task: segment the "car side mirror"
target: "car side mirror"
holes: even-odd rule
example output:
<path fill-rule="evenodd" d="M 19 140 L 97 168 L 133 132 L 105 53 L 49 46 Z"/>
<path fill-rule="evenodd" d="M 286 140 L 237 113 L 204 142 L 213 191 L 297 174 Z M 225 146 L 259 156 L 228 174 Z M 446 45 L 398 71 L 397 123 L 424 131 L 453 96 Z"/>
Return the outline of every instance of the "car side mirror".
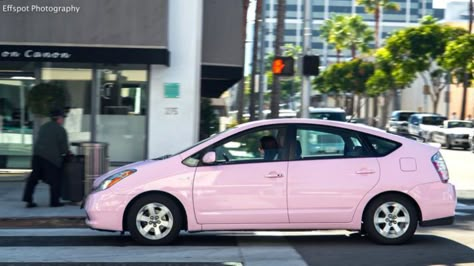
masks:
<path fill-rule="evenodd" d="M 214 151 L 210 151 L 208 152 L 203 156 L 202 160 L 204 164 L 212 164 L 216 162 L 216 153 Z"/>

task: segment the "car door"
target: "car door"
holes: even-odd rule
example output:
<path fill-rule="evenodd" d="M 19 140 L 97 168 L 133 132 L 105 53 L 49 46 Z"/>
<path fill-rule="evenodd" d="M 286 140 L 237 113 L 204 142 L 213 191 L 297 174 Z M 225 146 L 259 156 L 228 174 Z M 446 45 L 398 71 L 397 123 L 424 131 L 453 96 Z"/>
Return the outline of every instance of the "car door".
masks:
<path fill-rule="evenodd" d="M 243 132 L 218 143 L 202 151 L 201 155 L 210 150 L 216 152 L 216 162 L 211 165 L 200 165 L 196 168 L 193 191 L 193 196 L 196 220 L 201 224 L 253 224 L 288 223 L 287 200 L 287 172 L 288 166 L 287 153 L 286 126 L 278 126 L 276 127 L 265 127 Z M 275 138 L 278 143 L 278 154 L 269 160 L 265 160 L 263 155 L 259 149 L 260 145 L 260 139 L 265 136 Z"/>
<path fill-rule="evenodd" d="M 289 217 L 291 223 L 346 223 L 351 221 L 356 208 L 361 200 L 378 182 L 380 172 L 378 163 L 376 158 L 371 157 L 369 147 L 365 145 L 359 134 L 355 132 L 321 126 L 310 126 L 302 125 L 294 128 L 291 135 L 296 147 L 291 149 L 297 153 L 294 157 L 290 156 L 288 172 L 288 199 Z M 324 143 L 318 142 L 321 140 L 328 140 Z M 331 136 L 323 138 L 317 136 Z"/>

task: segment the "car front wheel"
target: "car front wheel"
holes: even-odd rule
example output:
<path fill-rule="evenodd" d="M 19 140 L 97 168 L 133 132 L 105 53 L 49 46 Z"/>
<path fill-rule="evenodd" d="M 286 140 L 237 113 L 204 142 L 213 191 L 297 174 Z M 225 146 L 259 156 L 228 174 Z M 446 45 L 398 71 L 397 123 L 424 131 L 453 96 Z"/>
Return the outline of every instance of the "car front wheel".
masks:
<path fill-rule="evenodd" d="M 364 227 L 370 239 L 379 244 L 401 244 L 409 240 L 415 232 L 418 221 L 418 216 L 415 207 L 411 201 L 403 197 L 396 195 L 385 195 L 376 199 L 369 204 L 364 215 Z"/>
<path fill-rule="evenodd" d="M 127 216 L 127 221 L 128 229 L 133 239 L 142 244 L 149 245 L 164 245 L 171 242 L 177 238 L 182 227 L 182 215 L 178 206 L 175 201 L 163 195 L 148 195 L 139 199 L 131 206 Z"/>

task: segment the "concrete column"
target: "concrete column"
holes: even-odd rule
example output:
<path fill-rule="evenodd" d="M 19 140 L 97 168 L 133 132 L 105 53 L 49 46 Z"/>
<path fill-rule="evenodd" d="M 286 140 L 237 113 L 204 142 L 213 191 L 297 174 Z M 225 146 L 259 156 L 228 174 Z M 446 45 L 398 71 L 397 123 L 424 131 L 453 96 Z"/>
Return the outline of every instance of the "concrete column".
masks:
<path fill-rule="evenodd" d="M 203 0 L 174 0 L 169 2 L 169 14 L 168 29 L 169 41 L 168 48 L 170 52 L 170 66 L 152 65 L 150 69 L 149 107 L 148 126 L 148 158 L 177 152 L 195 143 L 198 139 L 200 104 L 200 81 L 203 14 Z M 164 91 L 165 83 L 179 83 L 180 98 L 165 98 Z"/>

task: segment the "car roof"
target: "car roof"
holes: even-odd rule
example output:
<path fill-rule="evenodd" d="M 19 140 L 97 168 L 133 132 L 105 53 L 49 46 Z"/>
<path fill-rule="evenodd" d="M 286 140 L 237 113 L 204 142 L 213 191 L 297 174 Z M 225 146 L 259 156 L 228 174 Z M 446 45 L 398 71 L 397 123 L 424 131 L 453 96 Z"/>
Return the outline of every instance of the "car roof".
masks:
<path fill-rule="evenodd" d="M 434 117 L 446 117 L 444 116 L 439 114 L 433 113 L 415 113 L 417 114 L 413 114 L 412 116 L 427 117 L 431 116 Z"/>
<path fill-rule="evenodd" d="M 339 108 L 321 108 L 309 107 L 309 111 L 312 112 L 326 112 L 341 113 L 345 113 L 345 111 L 343 109 Z"/>

